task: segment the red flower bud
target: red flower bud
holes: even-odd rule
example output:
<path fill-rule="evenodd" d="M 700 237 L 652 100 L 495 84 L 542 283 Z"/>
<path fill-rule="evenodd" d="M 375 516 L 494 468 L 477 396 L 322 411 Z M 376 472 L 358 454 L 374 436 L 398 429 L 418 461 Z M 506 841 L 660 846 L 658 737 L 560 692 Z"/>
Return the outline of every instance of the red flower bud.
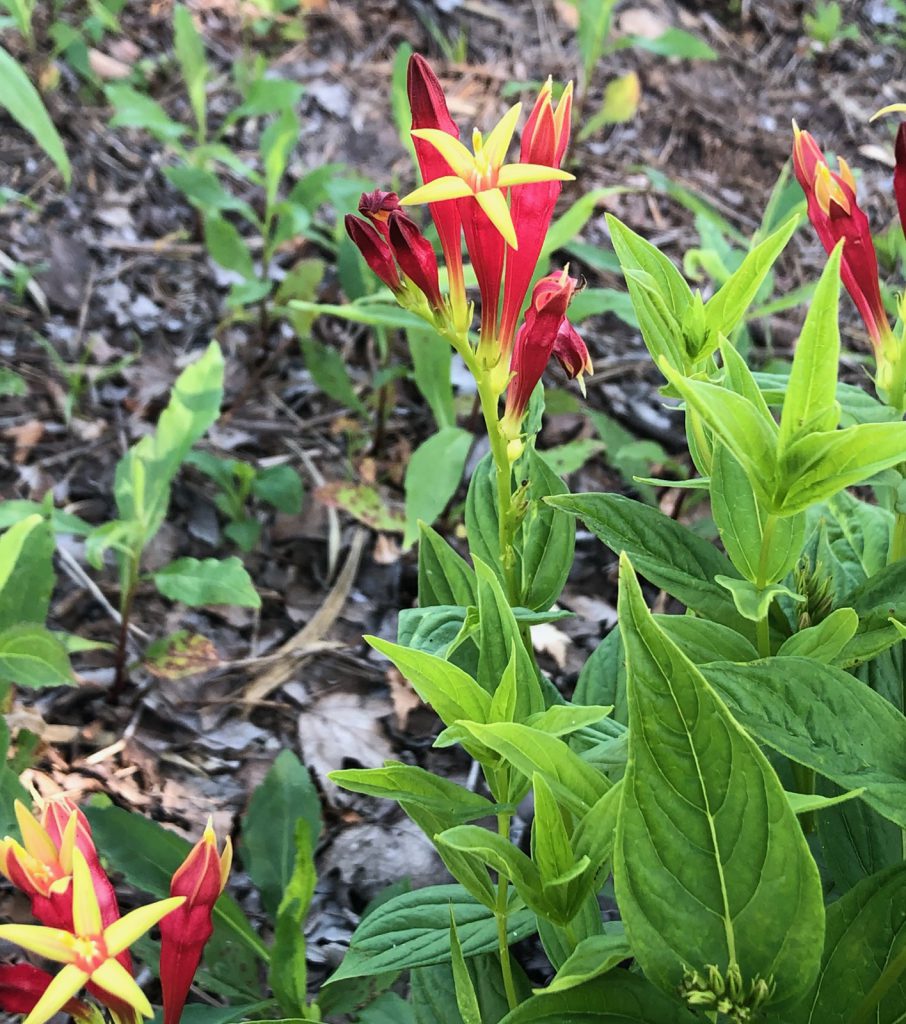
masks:
<path fill-rule="evenodd" d="M 376 189 L 369 193 L 362 193 L 358 208 L 359 212 L 372 223 L 385 239 L 389 239 L 388 218 L 393 211 L 400 209 L 399 199 L 397 193 L 383 191 Z"/>
<path fill-rule="evenodd" d="M 794 124 L 794 170 L 807 199 L 808 216 L 827 253 L 831 253 L 840 240 L 844 240 L 841 267 L 841 280 L 859 310 L 877 352 L 892 333 L 881 298 L 876 254 L 867 217 L 857 204 L 854 178 L 845 160 L 839 159 L 839 173 L 830 169 L 820 148 L 808 132 L 802 131 Z M 901 195 L 906 186 L 901 185 Z"/>
<path fill-rule="evenodd" d="M 560 337 L 564 324 L 568 328 L 561 341 L 561 351 L 571 368 L 582 355 L 569 333 L 572 329 L 566 320 L 566 311 L 578 282 L 564 270 L 541 279 L 534 288 L 531 304 L 526 312 L 525 321 L 516 335 L 510 366 L 512 377 L 507 389 L 503 431 L 511 438 L 515 438 L 532 393 L 541 378 Z M 586 350 L 577 373 L 589 362 Z"/>
<path fill-rule="evenodd" d="M 399 276 L 391 248 L 371 224 L 350 214 L 345 217 L 345 226 L 349 236 L 358 248 L 369 267 L 394 293 L 399 293 L 403 286 Z"/>
<path fill-rule="evenodd" d="M 893 181 L 894 190 L 900 221 L 905 233 L 906 231 L 906 122 L 902 122 L 898 129 L 895 144 L 895 167 Z"/>
<path fill-rule="evenodd" d="M 556 337 L 552 353 L 570 379 L 581 378 L 584 373 L 593 373 L 593 365 L 587 348 L 583 340 L 568 319 L 564 318 Z"/>
<path fill-rule="evenodd" d="M 190 988 L 201 959 L 204 947 L 213 932 L 212 914 L 214 906 L 225 886 L 232 859 L 231 841 L 227 838 L 222 854 L 218 855 L 216 837 L 209 822 L 202 838 L 193 848 L 182 865 L 173 876 L 170 889 L 171 896 L 186 896 L 186 902 L 166 916 L 160 923 L 161 940 L 160 977 L 163 994 L 164 1024 L 178 1024 Z"/>
<path fill-rule="evenodd" d="M 442 309 L 443 301 L 440 293 L 437 258 L 432 246 L 424 236 L 416 223 L 403 213 L 396 211 L 389 216 L 389 238 L 396 259 L 405 275 L 423 292 L 434 309 Z"/>

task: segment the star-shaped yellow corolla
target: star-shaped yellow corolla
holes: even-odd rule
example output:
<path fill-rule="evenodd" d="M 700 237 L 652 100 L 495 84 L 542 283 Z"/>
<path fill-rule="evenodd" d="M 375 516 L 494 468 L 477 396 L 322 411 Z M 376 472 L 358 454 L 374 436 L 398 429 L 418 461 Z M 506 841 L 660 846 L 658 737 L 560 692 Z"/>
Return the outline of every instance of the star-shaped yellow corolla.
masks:
<path fill-rule="evenodd" d="M 504 163 L 521 109 L 521 104 L 516 104 L 504 115 L 484 141 L 477 129 L 473 132 L 472 152 L 455 137 L 439 129 L 414 129 L 411 136 L 428 141 L 448 163 L 453 173 L 432 180 L 401 199 L 401 205 L 429 203 L 472 196 L 513 250 L 518 248 L 516 233 L 503 189 L 516 185 L 553 181 L 572 180 L 574 176 L 555 167 L 528 163 Z"/>
<path fill-rule="evenodd" d="M 90 981 L 123 1000 L 147 1017 L 153 1016 L 153 1010 L 148 1000 L 128 971 L 114 958 L 185 901 L 184 897 L 169 898 L 136 909 L 103 928 L 100 909 L 93 887 L 89 867 L 81 851 L 76 848 L 73 852 L 73 932 L 36 925 L 0 925 L 0 936 L 38 955 L 66 964 L 49 985 L 22 1024 L 44 1024 Z"/>

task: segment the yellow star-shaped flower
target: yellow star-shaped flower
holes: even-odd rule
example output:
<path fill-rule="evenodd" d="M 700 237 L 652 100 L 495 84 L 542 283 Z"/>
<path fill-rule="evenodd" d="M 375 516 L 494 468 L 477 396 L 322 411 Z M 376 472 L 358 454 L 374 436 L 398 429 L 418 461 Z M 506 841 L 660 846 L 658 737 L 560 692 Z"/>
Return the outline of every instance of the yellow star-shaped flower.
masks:
<path fill-rule="evenodd" d="M 411 136 L 426 141 L 434 147 L 448 163 L 454 174 L 437 178 L 415 190 L 400 200 L 401 205 L 414 205 L 472 196 L 513 250 L 518 248 L 516 233 L 503 189 L 516 185 L 559 180 L 572 180 L 574 176 L 555 167 L 528 163 L 504 163 L 521 109 L 521 104 L 516 104 L 504 115 L 485 141 L 477 129 L 473 133 L 473 152 L 451 135 L 437 129 L 414 129 Z"/>
<path fill-rule="evenodd" d="M 0 925 L 0 936 L 38 955 L 67 964 L 53 980 L 22 1024 L 44 1024 L 90 981 L 123 1000 L 147 1017 L 153 1016 L 153 1009 L 131 974 L 114 958 L 185 901 L 184 897 L 170 898 L 136 909 L 104 928 L 88 865 L 81 851 L 76 848 L 73 852 L 73 932 L 36 925 Z"/>

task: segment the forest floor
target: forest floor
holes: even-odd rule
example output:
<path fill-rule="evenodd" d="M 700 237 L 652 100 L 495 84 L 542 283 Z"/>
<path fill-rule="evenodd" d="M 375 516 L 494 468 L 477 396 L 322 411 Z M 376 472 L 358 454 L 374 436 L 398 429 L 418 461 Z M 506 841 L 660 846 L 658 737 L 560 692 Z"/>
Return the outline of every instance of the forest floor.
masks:
<path fill-rule="evenodd" d="M 431 750 L 438 721 L 361 638 L 366 633 L 395 639 L 397 612 L 416 600 L 416 556 L 396 532 L 356 520 L 335 499 L 339 481 L 372 486 L 397 519 L 407 457 L 433 430 L 428 407 L 410 379 L 397 373 L 378 401 L 371 385 L 381 359 L 368 328 L 323 316 L 313 323 L 314 337 L 341 353 L 361 405 L 347 409 L 317 388 L 289 323 L 275 322 L 262 340 L 257 322 L 230 318 L 224 305 L 230 278 L 210 260 L 198 235 L 195 212 L 162 174 L 172 155 L 142 131 L 112 128 L 102 90 L 87 85 L 65 66 L 46 101 L 74 163 L 70 190 L 26 132 L 4 119 L 0 184 L 26 197 L 0 206 L 0 252 L 33 274 L 30 290 L 0 289 L 0 366 L 23 376 L 28 392 L 0 399 L 0 497 L 39 500 L 50 490 L 57 505 L 96 526 L 114 517 L 113 472 L 124 451 L 154 425 L 177 372 L 217 337 L 227 358 L 225 415 L 200 447 L 257 465 L 291 464 L 305 483 L 300 514 L 257 512 L 264 524 L 259 544 L 244 555 L 225 536 L 211 481 L 189 467 L 177 479 L 166 523 L 145 555 L 146 571 L 179 557 L 240 554 L 263 600 L 260 611 L 223 607 L 188 609 L 141 585 L 131 621 L 151 639 L 186 630 L 211 640 L 207 670 L 182 678 L 161 678 L 141 657 L 147 641 L 136 636 L 129 682 L 120 701 L 107 699 L 113 675 L 109 650 L 77 656 L 78 687 L 15 696 L 10 723 L 42 738 L 26 778 L 38 792 L 106 793 L 117 803 L 194 837 L 209 814 L 220 831 L 231 831 L 279 750 L 289 747 L 310 767 L 320 787 L 326 826 L 318 850 L 319 890 L 308 928 L 311 960 L 333 964 L 365 902 L 404 873 L 418 886 L 438 877 L 434 854 L 394 805 L 344 794 L 325 778 L 329 770 L 402 758 L 464 781 L 470 764 L 450 751 Z M 755 230 L 791 150 L 793 119 L 861 171 L 860 198 L 878 232 L 893 219 L 891 124 L 867 120 L 881 106 L 906 98 L 906 28 L 883 0 L 843 4 L 844 19 L 859 35 L 817 48 L 805 32 L 800 3 L 722 3 L 640 0 L 616 5 L 615 34 L 654 36 L 673 26 L 692 32 L 717 52 L 715 61 L 668 58 L 636 47 L 617 50 L 599 65 L 578 101 L 563 210 L 584 193 L 606 188 L 568 258 L 592 288 L 620 289 L 603 215 L 611 211 L 682 265 L 687 251 L 742 247 Z M 403 42 L 429 57 L 444 84 L 453 116 L 463 125 L 491 126 L 513 99 L 507 84 L 579 75 L 575 8 L 566 0 L 326 0 L 306 3 L 304 38 L 290 42 L 277 30 L 254 41 L 275 74 L 302 83 L 301 136 L 291 162 L 295 178 L 324 163 L 343 164 L 353 186 L 411 188 L 415 176 L 390 112 L 393 57 Z M 684 437 L 658 393 L 659 379 L 636 330 L 609 312 L 580 325 L 595 364 L 586 404 L 553 401 L 540 444 L 604 439 L 596 454 L 568 477 L 573 491 L 632 489 L 631 471 L 670 479 L 686 462 Z M 576 564 L 561 604 L 575 615 L 538 634 L 540 663 L 568 695 L 587 656 L 615 620 L 614 556 L 580 530 Z M 51 625 L 93 640 L 115 641 L 116 568 L 90 569 L 80 539 L 62 536 Z M 157 60 L 173 48 L 169 2 L 127 3 L 119 29 L 99 45 L 114 67 L 154 61 L 149 90 L 173 116 L 189 116 L 173 62 Z M 230 69 L 250 48 L 239 0 L 190 0 L 218 75 L 208 95 L 213 120 L 231 109 Z M 642 101 L 634 118 L 577 139 L 611 79 L 633 71 L 639 75 Z M 825 257 L 807 225 L 795 235 L 776 271 L 776 296 L 815 280 Z M 752 325 L 753 361 L 788 355 L 805 311 L 801 305 Z M 280 249 L 271 272 L 283 276 L 302 258 L 332 258 L 317 241 L 300 236 Z M 867 344 L 846 299 L 844 339 L 848 372 L 858 380 Z M 437 527 L 456 544 L 466 482 Z M 456 377 L 461 426 L 476 427 L 467 382 Z M 318 299 L 343 302 L 337 271 L 328 264 Z M 406 341 L 391 334 L 386 366 L 408 366 Z M 255 151 L 257 130 L 253 122 L 232 140 L 241 155 Z M 680 492 L 666 485 L 649 496 L 680 515 Z M 686 260 L 706 291 L 713 286 L 700 261 Z M 346 210 L 324 208 L 317 215 L 330 228 Z M 557 394 L 574 394 L 555 370 L 548 381 Z M 29 61 L 10 32 L 7 47 Z M 477 441 L 466 472 L 484 452 Z M 693 196 L 708 210 L 696 219 Z"/>

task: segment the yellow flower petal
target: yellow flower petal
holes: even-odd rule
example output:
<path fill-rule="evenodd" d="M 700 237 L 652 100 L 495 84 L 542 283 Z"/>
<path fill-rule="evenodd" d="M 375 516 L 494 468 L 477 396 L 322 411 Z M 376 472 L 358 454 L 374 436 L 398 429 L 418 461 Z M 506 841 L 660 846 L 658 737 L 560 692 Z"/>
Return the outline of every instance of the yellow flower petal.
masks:
<path fill-rule="evenodd" d="M 114 957 L 124 950 L 167 915 L 185 902 L 185 896 L 179 896 L 166 899 L 135 909 L 111 924 L 104 931 L 104 940 L 109 954 Z"/>
<path fill-rule="evenodd" d="M 548 181 L 561 181 L 574 180 L 574 175 L 562 170 L 543 165 L 524 163 L 512 163 L 504 166 L 500 169 L 497 180 L 498 187 L 503 188 L 515 185 Z"/>
<path fill-rule="evenodd" d="M 506 112 L 491 132 L 484 144 L 484 152 L 489 164 L 493 167 L 500 167 L 503 163 L 510 145 L 521 110 L 521 104 L 517 103 Z"/>
<path fill-rule="evenodd" d="M 73 854 L 78 826 L 78 813 L 74 810 L 70 816 L 62 836 L 59 854 L 59 862 L 65 874 L 71 875 L 73 870 Z"/>
<path fill-rule="evenodd" d="M 68 931 L 36 925 L 0 925 L 0 938 L 5 939 L 41 956 L 61 962 L 70 962 L 73 957 L 74 936 Z"/>
<path fill-rule="evenodd" d="M 62 969 L 51 981 L 34 1007 L 21 1024 L 43 1024 L 56 1014 L 69 1000 L 75 996 L 88 980 L 89 975 L 70 963 Z"/>
<path fill-rule="evenodd" d="M 447 162 L 455 174 L 462 177 L 469 177 L 475 170 L 475 158 L 466 146 L 454 137 L 438 129 L 416 129 L 411 132 L 412 137 L 429 142 Z"/>
<path fill-rule="evenodd" d="M 869 121 L 872 122 L 878 118 L 891 113 L 906 113 L 906 103 L 901 102 L 888 105 L 878 110 L 870 117 Z"/>
<path fill-rule="evenodd" d="M 573 82 L 569 81 L 566 86 L 554 113 L 554 120 L 556 136 L 559 140 L 564 129 L 564 120 L 566 112 L 571 108 L 571 101 L 573 90 Z"/>
<path fill-rule="evenodd" d="M 144 1016 L 151 1018 L 154 1014 L 153 1008 L 139 986 L 125 968 L 116 959 L 108 959 L 92 973 L 91 980 L 99 985 L 105 990 L 118 997 L 133 1007 Z"/>
<path fill-rule="evenodd" d="M 461 178 L 452 175 L 438 178 L 416 189 L 400 200 L 400 204 L 404 206 L 426 203 L 430 203 L 473 195 L 471 187 Z"/>
<path fill-rule="evenodd" d="M 21 801 L 16 800 L 14 806 L 17 822 L 19 826 L 25 848 L 32 856 L 46 864 L 54 864 L 58 858 L 57 849 L 48 833 L 34 816 Z"/>
<path fill-rule="evenodd" d="M 221 892 L 225 888 L 231 868 L 233 853 L 231 838 L 227 836 L 225 842 L 223 851 L 220 857 L 221 885 Z"/>
<path fill-rule="evenodd" d="M 500 189 L 487 189 L 476 194 L 475 198 L 479 205 L 509 245 L 514 251 L 519 247 L 515 230 L 507 203 L 503 193 Z"/>
<path fill-rule="evenodd" d="M 87 861 L 80 850 L 76 849 L 73 852 L 73 885 L 72 890 L 73 908 L 73 921 L 75 933 L 80 936 L 95 936 L 101 933 L 103 925 L 100 909 Z"/>

